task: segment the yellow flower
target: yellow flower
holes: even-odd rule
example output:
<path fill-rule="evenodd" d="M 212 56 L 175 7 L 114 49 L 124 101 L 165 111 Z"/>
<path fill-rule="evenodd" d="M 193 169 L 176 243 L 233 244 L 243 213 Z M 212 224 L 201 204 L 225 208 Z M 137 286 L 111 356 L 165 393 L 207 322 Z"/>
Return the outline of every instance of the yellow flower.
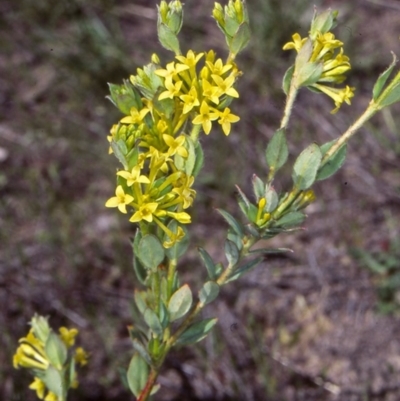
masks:
<path fill-rule="evenodd" d="M 283 50 L 286 50 L 295 49 L 298 53 L 299 51 L 307 40 L 307 38 L 303 38 L 302 40 L 301 36 L 297 33 L 296 33 L 292 36 L 293 42 L 289 42 L 287 43 L 283 46 Z"/>
<path fill-rule="evenodd" d="M 125 214 L 127 213 L 126 206 L 127 205 L 131 203 L 134 199 L 131 195 L 127 194 L 125 194 L 124 190 L 121 185 L 118 185 L 116 189 L 116 196 L 111 198 L 106 202 L 105 206 L 108 207 L 118 207 L 119 211 Z"/>
<path fill-rule="evenodd" d="M 334 59 L 330 59 L 323 63 L 323 72 L 318 82 L 333 82 L 340 83 L 344 81 L 345 79 L 344 73 L 351 69 L 351 66 L 349 61 L 349 57 L 343 55 L 343 48 L 341 48 L 339 53 Z"/>
<path fill-rule="evenodd" d="M 177 181 L 177 186 L 171 191 L 178 195 L 178 200 L 182 202 L 183 202 L 183 209 L 185 209 L 191 206 L 193 202 L 194 198 L 196 194 L 196 191 L 190 188 L 193 185 L 194 181 L 194 177 L 185 175 Z"/>
<path fill-rule="evenodd" d="M 179 96 L 180 92 L 183 82 L 181 81 L 176 82 L 175 84 L 171 81 L 170 80 L 166 80 L 165 82 L 165 86 L 167 90 L 163 92 L 159 95 L 159 100 L 167 99 L 168 98 L 173 99 L 173 97 Z"/>
<path fill-rule="evenodd" d="M 198 125 L 202 124 L 203 129 L 206 135 L 210 133 L 212 125 L 211 121 L 215 121 L 219 118 L 219 114 L 218 113 L 214 111 L 210 111 L 210 109 L 207 103 L 203 101 L 200 108 L 200 114 L 196 116 L 193 120 L 193 124 Z"/>
<path fill-rule="evenodd" d="M 202 88 L 203 94 L 202 92 L 203 97 L 208 99 L 211 100 L 214 104 L 218 105 L 219 103 L 219 97 L 224 93 L 217 87 L 219 86 L 213 86 L 208 80 L 204 79 L 202 81 Z"/>
<path fill-rule="evenodd" d="M 14 368 L 18 369 L 19 367 L 36 369 L 45 370 L 48 368 L 49 364 L 44 348 L 44 344 L 34 335 L 33 329 L 31 329 L 26 337 L 20 339 L 19 341 L 20 345 L 17 350 L 13 357 L 13 364 Z"/>
<path fill-rule="evenodd" d="M 183 224 L 187 224 L 191 223 L 191 217 L 188 213 L 184 212 L 171 212 L 167 211 L 166 214 L 179 222 Z"/>
<path fill-rule="evenodd" d="M 313 51 L 309 61 L 314 62 L 323 59 L 325 60 L 326 55 L 333 54 L 334 50 L 342 46 L 344 43 L 339 40 L 335 39 L 334 33 L 328 32 L 324 34 L 318 33 L 316 38 L 313 44 Z"/>
<path fill-rule="evenodd" d="M 78 333 L 78 330 L 75 328 L 69 329 L 65 327 L 60 327 L 59 330 L 61 339 L 68 348 L 72 347 L 75 343 L 75 338 Z"/>
<path fill-rule="evenodd" d="M 44 401 L 59 401 L 59 399 L 57 395 L 52 392 L 49 392 L 45 398 L 44 397 Z"/>
<path fill-rule="evenodd" d="M 134 107 L 133 106 L 130 110 L 130 116 L 125 117 L 121 119 L 121 123 L 132 124 L 141 124 L 144 118 L 150 110 L 147 108 L 143 108 L 143 109 L 139 111 Z"/>
<path fill-rule="evenodd" d="M 319 84 L 314 84 L 311 86 L 317 89 L 331 97 L 334 101 L 336 108 L 331 111 L 332 114 L 335 114 L 343 103 L 344 102 L 350 105 L 351 103 L 350 99 L 354 96 L 354 92 L 355 88 L 347 86 L 344 88 L 338 89 Z"/>
<path fill-rule="evenodd" d="M 22 343 L 18 348 L 16 352 L 13 357 L 13 364 L 14 368 L 18 369 L 20 367 L 36 369 L 45 370 L 48 368 L 49 364 L 47 357 L 44 353 L 40 352 L 30 345 L 26 343 Z"/>
<path fill-rule="evenodd" d="M 198 61 L 203 57 L 204 53 L 200 53 L 196 56 L 194 52 L 191 50 L 189 50 L 186 57 L 182 56 L 176 56 L 176 57 L 182 64 L 187 66 L 190 68 L 194 68 Z"/>
<path fill-rule="evenodd" d="M 228 136 L 230 132 L 231 128 L 231 123 L 239 122 L 240 118 L 240 117 L 230 113 L 230 109 L 229 108 L 225 108 L 223 112 L 220 113 L 220 118 L 217 122 L 222 125 L 222 128 L 225 135 Z"/>
<path fill-rule="evenodd" d="M 46 388 L 45 383 L 38 378 L 36 377 L 34 377 L 34 381 L 29 385 L 29 388 L 36 391 L 37 396 L 39 399 L 43 399 Z"/>
<path fill-rule="evenodd" d="M 88 359 L 89 355 L 86 352 L 82 347 L 78 347 L 77 349 L 76 347 L 74 358 L 76 363 L 81 364 L 79 365 L 84 366 L 88 363 Z"/>
<path fill-rule="evenodd" d="M 185 158 L 188 156 L 188 152 L 184 146 L 185 142 L 185 137 L 183 136 L 182 135 L 176 138 L 170 135 L 165 134 L 164 133 L 163 138 L 165 142 L 169 147 L 168 152 L 168 156 L 172 156 L 176 153 Z"/>
<path fill-rule="evenodd" d="M 149 202 L 151 203 L 146 203 L 141 205 L 136 213 L 133 214 L 129 221 L 132 222 L 141 222 L 139 221 L 145 220 L 149 222 L 153 222 L 153 215 L 156 210 L 158 207 L 158 203 L 154 202 Z"/>
<path fill-rule="evenodd" d="M 210 70 L 212 74 L 213 74 L 221 76 L 231 69 L 232 68 L 232 64 L 223 64 L 222 59 L 219 59 L 214 63 L 210 61 L 206 61 L 206 63 Z"/>
<path fill-rule="evenodd" d="M 190 112 L 195 106 L 199 106 L 200 104 L 197 93 L 196 88 L 192 86 L 188 94 L 184 95 L 181 95 L 180 98 L 184 103 L 183 112 L 183 114 L 186 114 Z"/>
<path fill-rule="evenodd" d="M 163 245 L 165 249 L 166 248 L 171 248 L 176 242 L 180 242 L 185 236 L 185 234 L 182 228 L 178 226 L 177 231 L 176 233 L 171 233 L 173 232 L 167 229 L 168 232 L 166 232 L 168 236 L 169 240 L 164 241 Z"/>
<path fill-rule="evenodd" d="M 232 74 L 227 78 L 225 80 L 221 77 L 217 75 L 213 74 L 212 73 L 212 78 L 217 85 L 221 92 L 228 95 L 229 96 L 237 98 L 239 97 L 239 93 L 233 88 L 233 85 L 235 81 L 235 76 Z"/>
<path fill-rule="evenodd" d="M 140 175 L 140 167 L 141 166 L 137 165 L 136 166 L 132 168 L 131 172 L 127 171 L 121 171 L 117 172 L 117 175 L 122 177 L 126 179 L 128 188 L 129 187 L 131 186 L 135 183 L 141 183 L 148 184 L 150 183 L 149 179 L 145 176 L 144 175 Z"/>
<path fill-rule="evenodd" d="M 172 63 L 167 64 L 166 69 L 159 69 L 155 71 L 155 74 L 162 77 L 166 80 L 172 81 L 179 73 L 189 68 L 189 66 L 181 64 L 175 64 L 175 62 L 170 62 Z"/>

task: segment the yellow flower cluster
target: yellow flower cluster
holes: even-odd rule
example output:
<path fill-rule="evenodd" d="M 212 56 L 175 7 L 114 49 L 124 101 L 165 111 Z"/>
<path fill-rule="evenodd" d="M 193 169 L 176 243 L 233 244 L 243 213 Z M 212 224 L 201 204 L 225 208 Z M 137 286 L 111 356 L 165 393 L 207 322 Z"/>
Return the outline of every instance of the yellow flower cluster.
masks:
<path fill-rule="evenodd" d="M 342 83 L 346 78 L 344 73 L 351 69 L 349 58 L 343 54 L 343 42 L 335 38 L 334 34 L 330 32 L 323 33 L 317 33 L 314 39 L 303 38 L 297 33 L 292 36 L 293 41 L 286 43 L 283 47 L 284 51 L 293 49 L 299 52 L 307 40 L 312 40 L 312 51 L 309 62 L 313 62 L 322 63 L 322 73 L 317 82 L 309 85 L 313 89 L 326 94 L 332 98 L 336 106 L 332 113 L 336 113 L 344 102 L 350 105 L 350 100 L 354 95 L 354 88 L 347 86 L 344 88 L 336 88 L 326 85 L 326 83 Z"/>
<path fill-rule="evenodd" d="M 32 328 L 27 335 L 19 340 L 20 345 L 13 357 L 13 366 L 17 369 L 21 367 L 31 369 L 37 376 L 39 372 L 47 370 L 51 364 L 48 356 L 45 350 L 45 343 L 35 335 L 34 329 Z M 33 382 L 30 384 L 29 388 L 36 391 L 38 398 L 45 401 L 59 401 L 59 397 L 51 391 L 46 391 L 46 386 L 43 380 L 35 375 Z M 62 326 L 59 330 L 59 336 L 61 340 L 67 348 L 71 348 L 75 342 L 75 337 L 78 333 L 78 329 L 68 329 Z M 88 355 L 81 346 L 74 350 L 73 359 L 82 366 L 87 365 Z M 72 389 L 78 387 L 78 383 L 75 372 L 75 377 L 71 385 Z"/>
<path fill-rule="evenodd" d="M 223 63 L 221 59 L 217 59 L 213 51 L 196 54 L 190 49 L 186 56 L 176 56 L 176 60 L 161 68 L 158 57 L 153 55 L 151 64 L 137 71 L 137 75 L 129 77 L 135 96 L 134 105 L 118 123 L 112 127 L 108 139 L 110 143 L 110 153 L 114 153 L 124 166 L 124 169 L 117 172 L 117 184 L 115 195 L 106 201 L 106 207 L 117 207 L 121 213 L 128 213 L 127 207 L 132 209 L 131 222 L 148 225 L 154 223 L 164 231 L 170 239 L 169 246 L 183 237 L 182 227 L 174 234 L 167 227 L 169 220 L 173 219 L 182 224 L 191 223 L 191 217 L 185 210 L 191 206 L 196 193 L 191 187 L 202 162 L 196 159 L 202 157 L 198 136 L 200 128 L 208 135 L 215 120 L 220 124 L 225 135 L 229 135 L 232 123 L 239 121 L 239 117 L 231 113 L 229 106 L 232 99 L 240 96 L 233 86 L 240 73 L 233 62 Z M 204 64 L 200 68 L 200 60 L 204 60 Z"/>

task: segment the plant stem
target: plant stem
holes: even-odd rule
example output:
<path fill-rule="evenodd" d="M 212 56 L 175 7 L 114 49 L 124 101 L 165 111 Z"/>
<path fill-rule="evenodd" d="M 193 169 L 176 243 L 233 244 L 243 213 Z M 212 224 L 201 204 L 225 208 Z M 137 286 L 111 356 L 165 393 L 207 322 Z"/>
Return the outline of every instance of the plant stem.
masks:
<path fill-rule="evenodd" d="M 159 373 L 157 369 L 153 368 L 152 368 L 148 378 L 145 386 L 139 395 L 137 399 L 137 401 L 146 401 L 148 398 L 154 386 Z"/>
<path fill-rule="evenodd" d="M 287 95 L 284 113 L 281 122 L 280 129 L 286 129 L 288 125 L 289 121 L 292 111 L 294 103 L 295 100 L 298 92 L 298 88 L 294 78 L 292 78 L 290 86 L 288 95 Z"/>
<path fill-rule="evenodd" d="M 377 112 L 380 111 L 375 103 L 371 102 L 367 109 L 365 111 L 346 131 L 326 153 L 323 158 L 321 162 L 321 167 L 326 164 L 333 155 L 343 146 L 344 146 L 360 127 L 367 121 Z"/>
<path fill-rule="evenodd" d="M 167 295 L 168 299 L 171 297 L 172 293 L 173 282 L 176 269 L 177 265 L 177 261 L 176 259 L 172 259 L 170 260 L 169 261 L 168 267 L 167 286 Z"/>

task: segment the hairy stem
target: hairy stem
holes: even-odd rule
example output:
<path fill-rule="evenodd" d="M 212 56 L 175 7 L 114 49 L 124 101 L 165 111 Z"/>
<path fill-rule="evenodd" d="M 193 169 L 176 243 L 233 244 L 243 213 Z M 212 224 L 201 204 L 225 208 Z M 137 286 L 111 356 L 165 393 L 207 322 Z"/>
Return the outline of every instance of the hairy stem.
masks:
<path fill-rule="evenodd" d="M 333 157 L 337 151 L 339 151 L 342 146 L 344 146 L 360 127 L 365 124 L 365 122 L 369 120 L 379 110 L 375 103 L 371 103 L 365 111 L 346 131 L 326 153 L 323 158 L 321 162 L 321 167 L 327 163 L 329 159 Z"/>
<path fill-rule="evenodd" d="M 295 100 L 298 92 L 298 88 L 294 78 L 292 78 L 288 95 L 287 95 L 284 113 L 281 122 L 280 129 L 284 128 L 285 129 L 287 128 L 292 111 L 294 103 Z"/>

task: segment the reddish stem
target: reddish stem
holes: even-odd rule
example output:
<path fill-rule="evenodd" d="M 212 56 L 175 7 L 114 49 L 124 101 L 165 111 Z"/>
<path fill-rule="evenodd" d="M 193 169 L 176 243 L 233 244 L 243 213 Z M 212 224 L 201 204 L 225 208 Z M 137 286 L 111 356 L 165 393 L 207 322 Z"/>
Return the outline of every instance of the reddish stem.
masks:
<path fill-rule="evenodd" d="M 146 401 L 148 398 L 153 388 L 156 381 L 158 375 L 158 371 L 152 369 L 145 386 L 139 395 L 137 399 L 137 401 Z"/>

